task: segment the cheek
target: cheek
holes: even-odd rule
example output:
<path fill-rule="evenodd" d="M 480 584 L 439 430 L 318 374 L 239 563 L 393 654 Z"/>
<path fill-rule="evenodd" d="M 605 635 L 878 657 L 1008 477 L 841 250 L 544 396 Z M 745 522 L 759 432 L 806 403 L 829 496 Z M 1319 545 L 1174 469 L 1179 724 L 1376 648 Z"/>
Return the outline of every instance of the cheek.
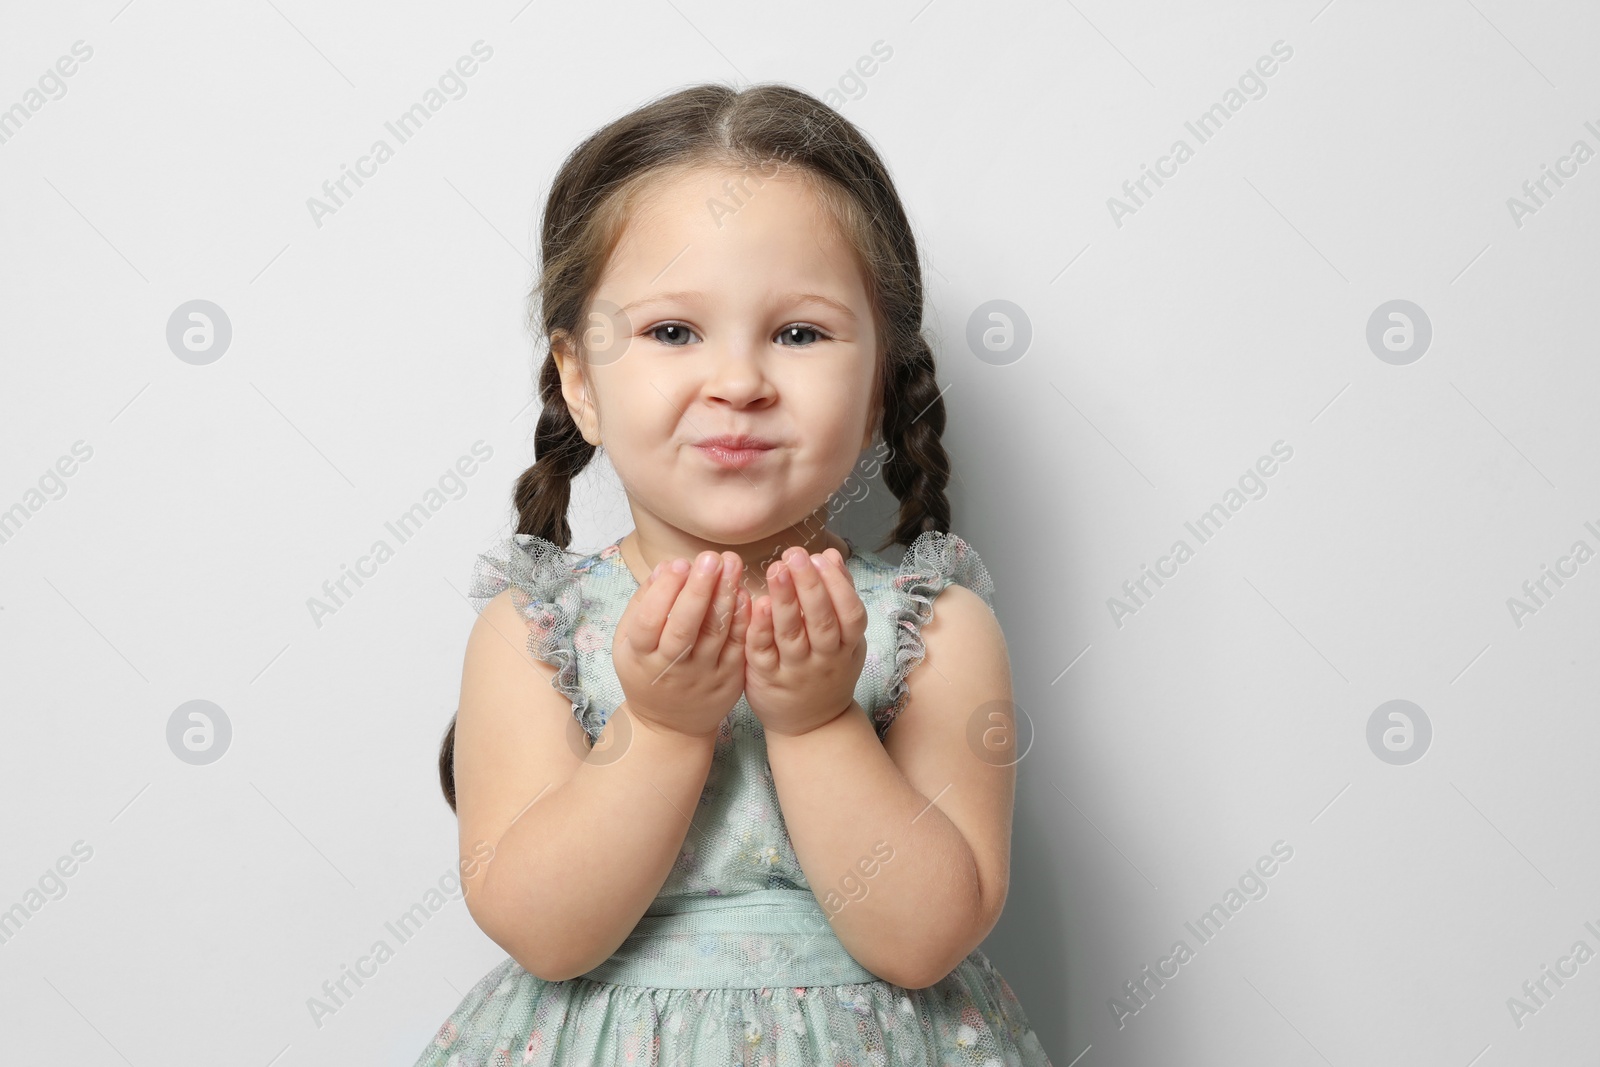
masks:
<path fill-rule="evenodd" d="M 672 435 L 679 419 L 677 412 L 688 406 L 682 391 L 666 376 L 649 374 L 641 364 L 630 368 L 618 367 L 616 372 L 600 383 L 595 395 L 600 424 L 608 444 L 630 443 L 648 446 Z"/>
<path fill-rule="evenodd" d="M 830 479 L 841 478 L 848 474 L 860 457 L 866 422 L 866 409 L 860 399 L 841 395 L 824 402 L 815 410 L 812 425 L 816 427 L 812 452 L 819 474 L 824 474 Z"/>
<path fill-rule="evenodd" d="M 826 400 L 827 416 L 836 435 L 841 438 L 841 444 L 853 447 L 858 441 L 867 424 L 872 399 L 868 394 L 871 382 L 862 382 L 858 390 L 848 392 L 840 391 Z"/>

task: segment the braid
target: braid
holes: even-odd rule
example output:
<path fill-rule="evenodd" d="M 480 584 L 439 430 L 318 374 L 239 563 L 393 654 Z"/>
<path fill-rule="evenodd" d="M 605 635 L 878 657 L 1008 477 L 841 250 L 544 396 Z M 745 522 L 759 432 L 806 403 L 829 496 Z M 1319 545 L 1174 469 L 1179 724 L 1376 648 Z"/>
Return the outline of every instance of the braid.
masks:
<path fill-rule="evenodd" d="M 541 372 L 540 391 L 543 407 L 535 429 L 536 462 L 524 471 L 516 482 L 513 498 L 518 515 L 517 532 L 535 534 L 564 548 L 570 546 L 571 532 L 567 514 L 572 479 L 586 467 L 598 450 L 584 439 L 561 394 L 559 369 L 553 358 L 547 357 Z M 452 811 L 457 810 L 453 763 L 456 719 L 454 715 L 441 743 L 438 766 L 442 791 Z"/>
<path fill-rule="evenodd" d="M 562 397 L 559 370 L 553 358 L 547 358 L 541 372 L 540 389 L 543 407 L 535 429 L 536 462 L 518 478 L 513 497 L 518 516 L 516 532 L 536 535 L 565 548 L 571 545 L 571 532 L 568 514 L 572 479 L 588 465 L 598 450 L 583 437 Z"/>
<path fill-rule="evenodd" d="M 563 334 L 580 354 L 599 282 L 633 216 L 660 180 L 705 166 L 752 169 L 763 181 L 780 176 L 804 180 L 857 257 L 872 303 L 880 363 L 874 371 L 872 415 L 890 452 L 880 470 L 885 485 L 899 500 L 898 522 L 880 549 L 899 542 L 908 547 L 924 532 L 948 532 L 952 510 L 946 494 L 951 462 L 940 440 L 947 421 L 932 350 L 922 331 L 924 296 L 917 241 L 887 166 L 865 134 L 826 103 L 791 85 L 763 84 L 740 89 L 709 83 L 682 88 L 625 114 L 589 136 L 567 158 L 551 185 L 540 223 L 540 268 L 530 296 L 529 325 L 550 341 Z M 558 365 L 549 355 L 538 377 L 542 408 L 534 432 L 536 462 L 519 476 L 513 494 L 518 531 L 567 548 L 572 540 L 568 517 L 572 480 L 592 462 L 598 447 L 587 442 L 564 401 Z M 453 762 L 455 719 L 440 746 L 439 773 L 446 800 L 455 809 Z"/>
<path fill-rule="evenodd" d="M 900 501 L 899 519 L 891 536 L 880 548 L 896 542 L 909 546 L 919 534 L 930 530 L 948 531 L 952 512 L 945 490 L 950 474 L 950 462 L 941 440 L 946 420 L 945 407 L 937 380 L 931 347 L 919 333 L 911 338 L 904 355 L 893 360 L 883 399 L 883 438 L 891 452 L 883 468 L 883 480 Z"/>

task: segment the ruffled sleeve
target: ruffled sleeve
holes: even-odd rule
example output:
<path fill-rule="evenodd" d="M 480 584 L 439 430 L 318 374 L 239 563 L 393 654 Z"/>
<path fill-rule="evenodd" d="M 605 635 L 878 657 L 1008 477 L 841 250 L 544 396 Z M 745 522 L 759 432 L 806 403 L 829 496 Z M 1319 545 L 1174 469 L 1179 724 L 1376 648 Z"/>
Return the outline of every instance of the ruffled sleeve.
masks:
<path fill-rule="evenodd" d="M 591 738 L 595 737 L 588 721 L 589 699 L 578 679 L 574 634 L 582 604 L 582 586 L 572 563 L 580 557 L 546 539 L 530 534 L 518 534 L 477 557 L 467 596 L 479 614 L 495 596 L 508 588 L 512 590 L 512 602 L 529 626 L 528 651 L 542 661 L 557 668 L 550 685 L 572 701 L 575 716 Z"/>
<path fill-rule="evenodd" d="M 926 656 L 921 631 L 932 615 L 934 598 L 950 584 L 960 584 L 974 591 L 993 610 L 994 582 L 980 557 L 964 539 L 952 533 L 928 531 L 920 534 L 906 550 L 892 582 L 893 594 L 889 617 L 895 632 L 895 658 L 885 703 L 874 720 L 879 739 L 904 707 L 909 691 L 906 677 Z"/>

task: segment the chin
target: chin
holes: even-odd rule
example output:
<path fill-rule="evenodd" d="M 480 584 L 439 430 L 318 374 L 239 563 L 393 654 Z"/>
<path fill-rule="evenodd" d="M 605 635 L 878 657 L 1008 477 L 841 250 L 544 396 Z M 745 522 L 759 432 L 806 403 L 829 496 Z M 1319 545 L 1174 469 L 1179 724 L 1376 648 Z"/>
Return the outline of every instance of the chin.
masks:
<path fill-rule="evenodd" d="M 785 528 L 785 524 L 775 522 L 770 515 L 750 517 L 748 521 L 740 521 L 739 517 L 717 512 L 712 522 L 699 521 L 686 517 L 680 529 L 708 542 L 729 546 L 740 546 L 753 543 L 768 537 Z"/>

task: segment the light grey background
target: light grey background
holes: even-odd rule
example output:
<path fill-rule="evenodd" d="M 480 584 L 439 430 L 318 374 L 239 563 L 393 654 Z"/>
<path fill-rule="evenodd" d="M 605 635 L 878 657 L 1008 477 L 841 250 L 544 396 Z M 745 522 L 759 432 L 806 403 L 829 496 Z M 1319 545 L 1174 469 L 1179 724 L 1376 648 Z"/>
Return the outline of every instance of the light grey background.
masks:
<path fill-rule="evenodd" d="M 0 746 L 1 910 L 22 902 L 78 841 L 93 853 L 0 949 L 5 1061 L 101 1064 L 410 1064 L 466 990 L 504 956 L 453 899 L 320 1027 L 306 1004 L 454 867 L 456 826 L 435 785 L 435 748 L 457 698 L 472 557 L 510 530 L 510 484 L 531 459 L 532 363 L 522 320 L 539 207 L 556 166 L 593 128 L 664 91 L 697 81 L 786 81 L 837 100 L 886 154 L 923 244 L 954 461 L 954 525 L 991 567 L 1033 745 L 1019 768 L 1012 896 L 986 949 L 1012 984 L 1056 1065 L 1562 1065 L 1594 1062 L 1600 960 L 1589 960 L 1519 1025 L 1507 1003 L 1581 941 L 1599 951 L 1600 870 L 1595 841 L 1600 561 L 1590 559 L 1519 623 L 1507 602 L 1581 540 L 1600 550 L 1594 321 L 1600 160 L 1589 160 L 1520 220 L 1507 202 L 1581 141 L 1600 151 L 1599 15 L 1592 4 L 1498 0 L 1003 4 L 749 5 L 686 0 L 608 6 L 114 2 L 7 7 L 0 43 L 0 108 L 12 108 L 81 40 L 93 55 L 0 146 L 1 509 L 13 509 L 0 554 L 5 743 Z M 481 38 L 494 55 L 320 227 L 306 205 Z M 346 603 L 317 624 L 307 605 L 481 440 L 494 453 Z M 214 301 L 232 326 L 230 347 L 208 366 L 181 361 L 167 343 L 168 318 L 190 300 Z M 168 749 L 168 720 L 191 699 L 220 706 L 233 733 L 221 760 L 194 767 Z M 1433 328 L 1422 358 L 1396 366 L 1368 347 L 1368 317 L 1397 298 L 1418 304 Z M 1396 766 L 1368 747 L 1368 718 L 1397 698 L 1421 707 L 1433 730 L 1423 758 Z M 595 549 L 629 529 L 615 479 L 596 474 L 576 493 L 576 548 Z M 981 358 L 966 342 L 973 313 L 991 299 L 1014 303 L 1032 328 L 1028 350 Z M 1186 930 L 1280 840 L 1294 852 L 1207 944 Z M 1205 545 L 1185 530 L 1280 440 L 1294 451 Z M 1281 40 L 1293 53 L 1205 144 L 1186 129 Z M 1120 626 L 1107 603 L 1182 537 L 1195 553 Z M 1107 202 L 1182 137 L 1195 154 L 1118 225 Z M 1194 956 L 1119 1026 L 1111 1000 L 1182 938 Z M 891 504 L 881 486 L 841 526 L 874 545 Z M 42 478 L 81 441 L 93 454 L 36 498 Z"/>

